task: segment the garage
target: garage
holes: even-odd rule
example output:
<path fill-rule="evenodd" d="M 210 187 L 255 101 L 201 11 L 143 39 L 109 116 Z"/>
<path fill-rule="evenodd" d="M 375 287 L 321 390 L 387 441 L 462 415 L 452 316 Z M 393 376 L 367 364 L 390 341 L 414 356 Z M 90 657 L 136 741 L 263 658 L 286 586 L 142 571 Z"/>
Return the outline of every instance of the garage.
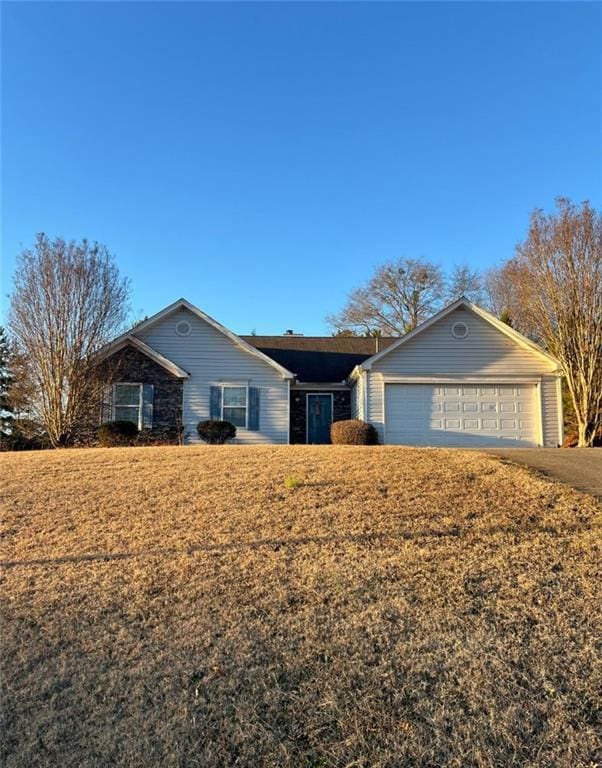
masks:
<path fill-rule="evenodd" d="M 386 383 L 385 388 L 385 443 L 392 444 L 439 446 L 487 446 L 526 447 L 538 445 L 539 405 L 539 394 L 537 384 L 490 383 L 448 383 L 434 384 Z"/>

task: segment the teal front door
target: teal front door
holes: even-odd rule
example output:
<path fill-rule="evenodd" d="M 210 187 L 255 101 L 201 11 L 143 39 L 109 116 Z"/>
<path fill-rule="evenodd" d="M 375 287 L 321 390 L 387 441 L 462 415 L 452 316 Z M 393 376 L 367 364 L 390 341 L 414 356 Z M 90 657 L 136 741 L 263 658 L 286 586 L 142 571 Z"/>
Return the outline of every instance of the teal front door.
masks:
<path fill-rule="evenodd" d="M 332 396 L 329 394 L 307 394 L 307 444 L 326 444 L 330 443 L 330 428 L 332 421 Z"/>

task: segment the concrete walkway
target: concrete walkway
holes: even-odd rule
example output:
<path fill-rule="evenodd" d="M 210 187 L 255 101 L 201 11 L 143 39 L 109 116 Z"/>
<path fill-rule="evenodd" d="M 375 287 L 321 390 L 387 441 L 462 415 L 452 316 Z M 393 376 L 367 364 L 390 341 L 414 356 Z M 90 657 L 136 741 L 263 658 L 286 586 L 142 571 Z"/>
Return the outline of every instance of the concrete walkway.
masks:
<path fill-rule="evenodd" d="M 492 448 L 484 451 L 532 468 L 552 478 L 572 486 L 577 489 L 602 499 L 602 448 L 582 449 L 577 448 L 561 449 L 550 448 L 546 449 L 513 448 L 497 449 Z"/>

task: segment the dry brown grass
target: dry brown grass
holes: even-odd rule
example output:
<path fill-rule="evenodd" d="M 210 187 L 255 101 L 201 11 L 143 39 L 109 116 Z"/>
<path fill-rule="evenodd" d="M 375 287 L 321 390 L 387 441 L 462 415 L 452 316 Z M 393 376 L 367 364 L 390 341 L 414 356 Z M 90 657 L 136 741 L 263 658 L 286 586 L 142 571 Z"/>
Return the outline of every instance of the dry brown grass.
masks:
<path fill-rule="evenodd" d="M 380 767 L 389 766 L 590 766 L 597 761 L 600 690 L 600 507 L 594 500 L 491 457 L 469 452 L 343 447 L 90 449 L 0 456 L 0 492 L 5 521 L 2 564 L 3 758 L 5 766 L 128 766 Z M 301 478 L 302 486 L 287 490 L 284 477 Z"/>

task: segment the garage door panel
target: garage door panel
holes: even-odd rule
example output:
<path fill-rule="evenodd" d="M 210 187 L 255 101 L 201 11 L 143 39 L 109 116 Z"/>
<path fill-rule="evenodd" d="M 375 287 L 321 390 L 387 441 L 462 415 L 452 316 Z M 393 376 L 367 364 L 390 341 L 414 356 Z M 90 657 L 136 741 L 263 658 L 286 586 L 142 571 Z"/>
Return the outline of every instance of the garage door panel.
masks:
<path fill-rule="evenodd" d="M 535 385 L 485 385 L 468 383 L 464 385 L 385 384 L 385 442 L 393 444 L 483 446 L 489 445 L 520 446 L 537 445 L 538 408 Z"/>

